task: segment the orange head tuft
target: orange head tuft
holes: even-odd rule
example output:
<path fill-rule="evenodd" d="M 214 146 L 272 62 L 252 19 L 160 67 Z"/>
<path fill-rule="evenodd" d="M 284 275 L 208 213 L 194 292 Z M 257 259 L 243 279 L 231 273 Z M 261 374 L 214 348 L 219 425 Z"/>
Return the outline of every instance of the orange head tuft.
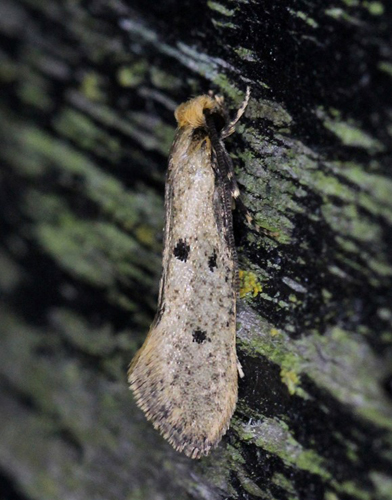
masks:
<path fill-rule="evenodd" d="M 178 106 L 175 112 L 175 117 L 178 123 L 179 128 L 186 127 L 197 128 L 205 125 L 205 121 L 204 110 L 221 111 L 221 106 L 217 100 L 207 95 L 201 95 L 190 100 Z"/>

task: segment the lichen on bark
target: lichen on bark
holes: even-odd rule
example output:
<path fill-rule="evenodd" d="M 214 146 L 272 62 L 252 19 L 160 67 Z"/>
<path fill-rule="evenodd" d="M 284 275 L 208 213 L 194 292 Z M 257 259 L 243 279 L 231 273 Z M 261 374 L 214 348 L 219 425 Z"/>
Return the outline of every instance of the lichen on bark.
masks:
<path fill-rule="evenodd" d="M 242 1 L 137 2 L 2 0 L 0 4 L 0 129 L 0 232 L 0 290 L 4 300 L 0 312 L 0 429 L 0 492 L 18 500 L 79 498 L 178 499 L 392 499 L 391 275 L 392 181 L 390 171 L 392 117 L 390 37 L 392 18 L 387 2 L 330 2 L 320 5 Z M 163 190 L 167 157 L 174 132 L 173 110 L 182 100 L 210 90 L 221 93 L 234 113 L 249 84 L 253 94 L 246 114 L 229 143 L 244 204 L 261 230 L 257 232 L 241 211 L 235 212 L 235 233 L 243 282 L 238 315 L 238 352 L 245 374 L 236 411 L 229 433 L 212 455 L 196 463 L 176 453 L 160 438 L 136 408 L 126 384 L 126 367 L 144 337 L 155 312 L 162 246 Z"/>

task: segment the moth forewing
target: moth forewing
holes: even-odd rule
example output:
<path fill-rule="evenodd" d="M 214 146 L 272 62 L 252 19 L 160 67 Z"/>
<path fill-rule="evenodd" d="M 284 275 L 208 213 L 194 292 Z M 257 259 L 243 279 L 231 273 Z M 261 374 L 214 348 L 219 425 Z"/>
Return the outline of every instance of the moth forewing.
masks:
<path fill-rule="evenodd" d="M 129 371 L 129 381 L 137 402 L 153 424 L 176 449 L 193 458 L 207 455 L 212 447 L 216 446 L 227 429 L 237 401 L 236 300 L 237 264 L 232 230 L 231 193 L 233 185 L 231 163 L 211 119 L 206 120 L 205 115 L 226 118 L 222 102 L 209 96 L 200 96 L 177 107 L 176 116 L 179 126 L 171 152 L 166 186 L 165 205 L 166 209 L 165 240 L 158 312 L 146 340 L 131 364 Z"/>

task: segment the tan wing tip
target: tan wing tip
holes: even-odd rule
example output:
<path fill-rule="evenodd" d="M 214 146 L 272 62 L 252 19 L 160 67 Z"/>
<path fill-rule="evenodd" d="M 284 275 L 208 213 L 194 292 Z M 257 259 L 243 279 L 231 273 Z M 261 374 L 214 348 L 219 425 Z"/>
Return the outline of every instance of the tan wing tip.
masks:
<path fill-rule="evenodd" d="M 229 426 L 229 423 L 222 429 L 217 437 L 213 440 L 182 432 L 178 432 L 170 426 L 167 427 L 160 422 L 151 419 L 154 426 L 160 433 L 173 447 L 176 451 L 184 453 L 187 456 L 193 459 L 200 459 L 205 456 L 208 456 L 212 450 L 217 447 Z"/>
<path fill-rule="evenodd" d="M 231 417 L 234 412 L 235 406 L 228 413 L 227 417 L 215 436 L 212 440 L 202 436 L 187 432 L 182 427 L 177 424 L 173 424 L 168 418 L 167 412 L 161 408 L 164 408 L 157 401 L 151 392 L 145 389 L 145 384 L 132 377 L 132 373 L 129 371 L 129 379 L 130 387 L 134 394 L 136 403 L 145 414 L 147 420 L 151 421 L 154 427 L 173 447 L 176 451 L 181 452 L 193 459 L 199 459 L 209 454 L 219 443 L 229 427 Z"/>

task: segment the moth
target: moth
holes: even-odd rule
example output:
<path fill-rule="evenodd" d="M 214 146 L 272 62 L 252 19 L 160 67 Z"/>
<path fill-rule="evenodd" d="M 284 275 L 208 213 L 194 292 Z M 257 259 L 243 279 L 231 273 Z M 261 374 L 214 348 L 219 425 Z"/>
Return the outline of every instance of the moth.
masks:
<path fill-rule="evenodd" d="M 164 234 L 163 269 L 160 285 L 157 313 L 144 343 L 131 363 L 128 374 L 129 382 L 137 403 L 147 417 L 175 449 L 192 458 L 200 458 L 217 445 L 227 430 L 237 402 L 238 374 L 244 376 L 236 355 L 236 306 L 238 275 L 232 216 L 233 201 L 239 194 L 231 159 L 226 150 L 223 141 L 234 132 L 235 125 L 245 111 L 250 95 L 248 88 L 245 99 L 234 119 L 230 122 L 222 97 L 203 94 L 182 104 L 175 111 L 178 128 L 170 153 L 165 192 L 165 206 L 166 216 Z"/>

